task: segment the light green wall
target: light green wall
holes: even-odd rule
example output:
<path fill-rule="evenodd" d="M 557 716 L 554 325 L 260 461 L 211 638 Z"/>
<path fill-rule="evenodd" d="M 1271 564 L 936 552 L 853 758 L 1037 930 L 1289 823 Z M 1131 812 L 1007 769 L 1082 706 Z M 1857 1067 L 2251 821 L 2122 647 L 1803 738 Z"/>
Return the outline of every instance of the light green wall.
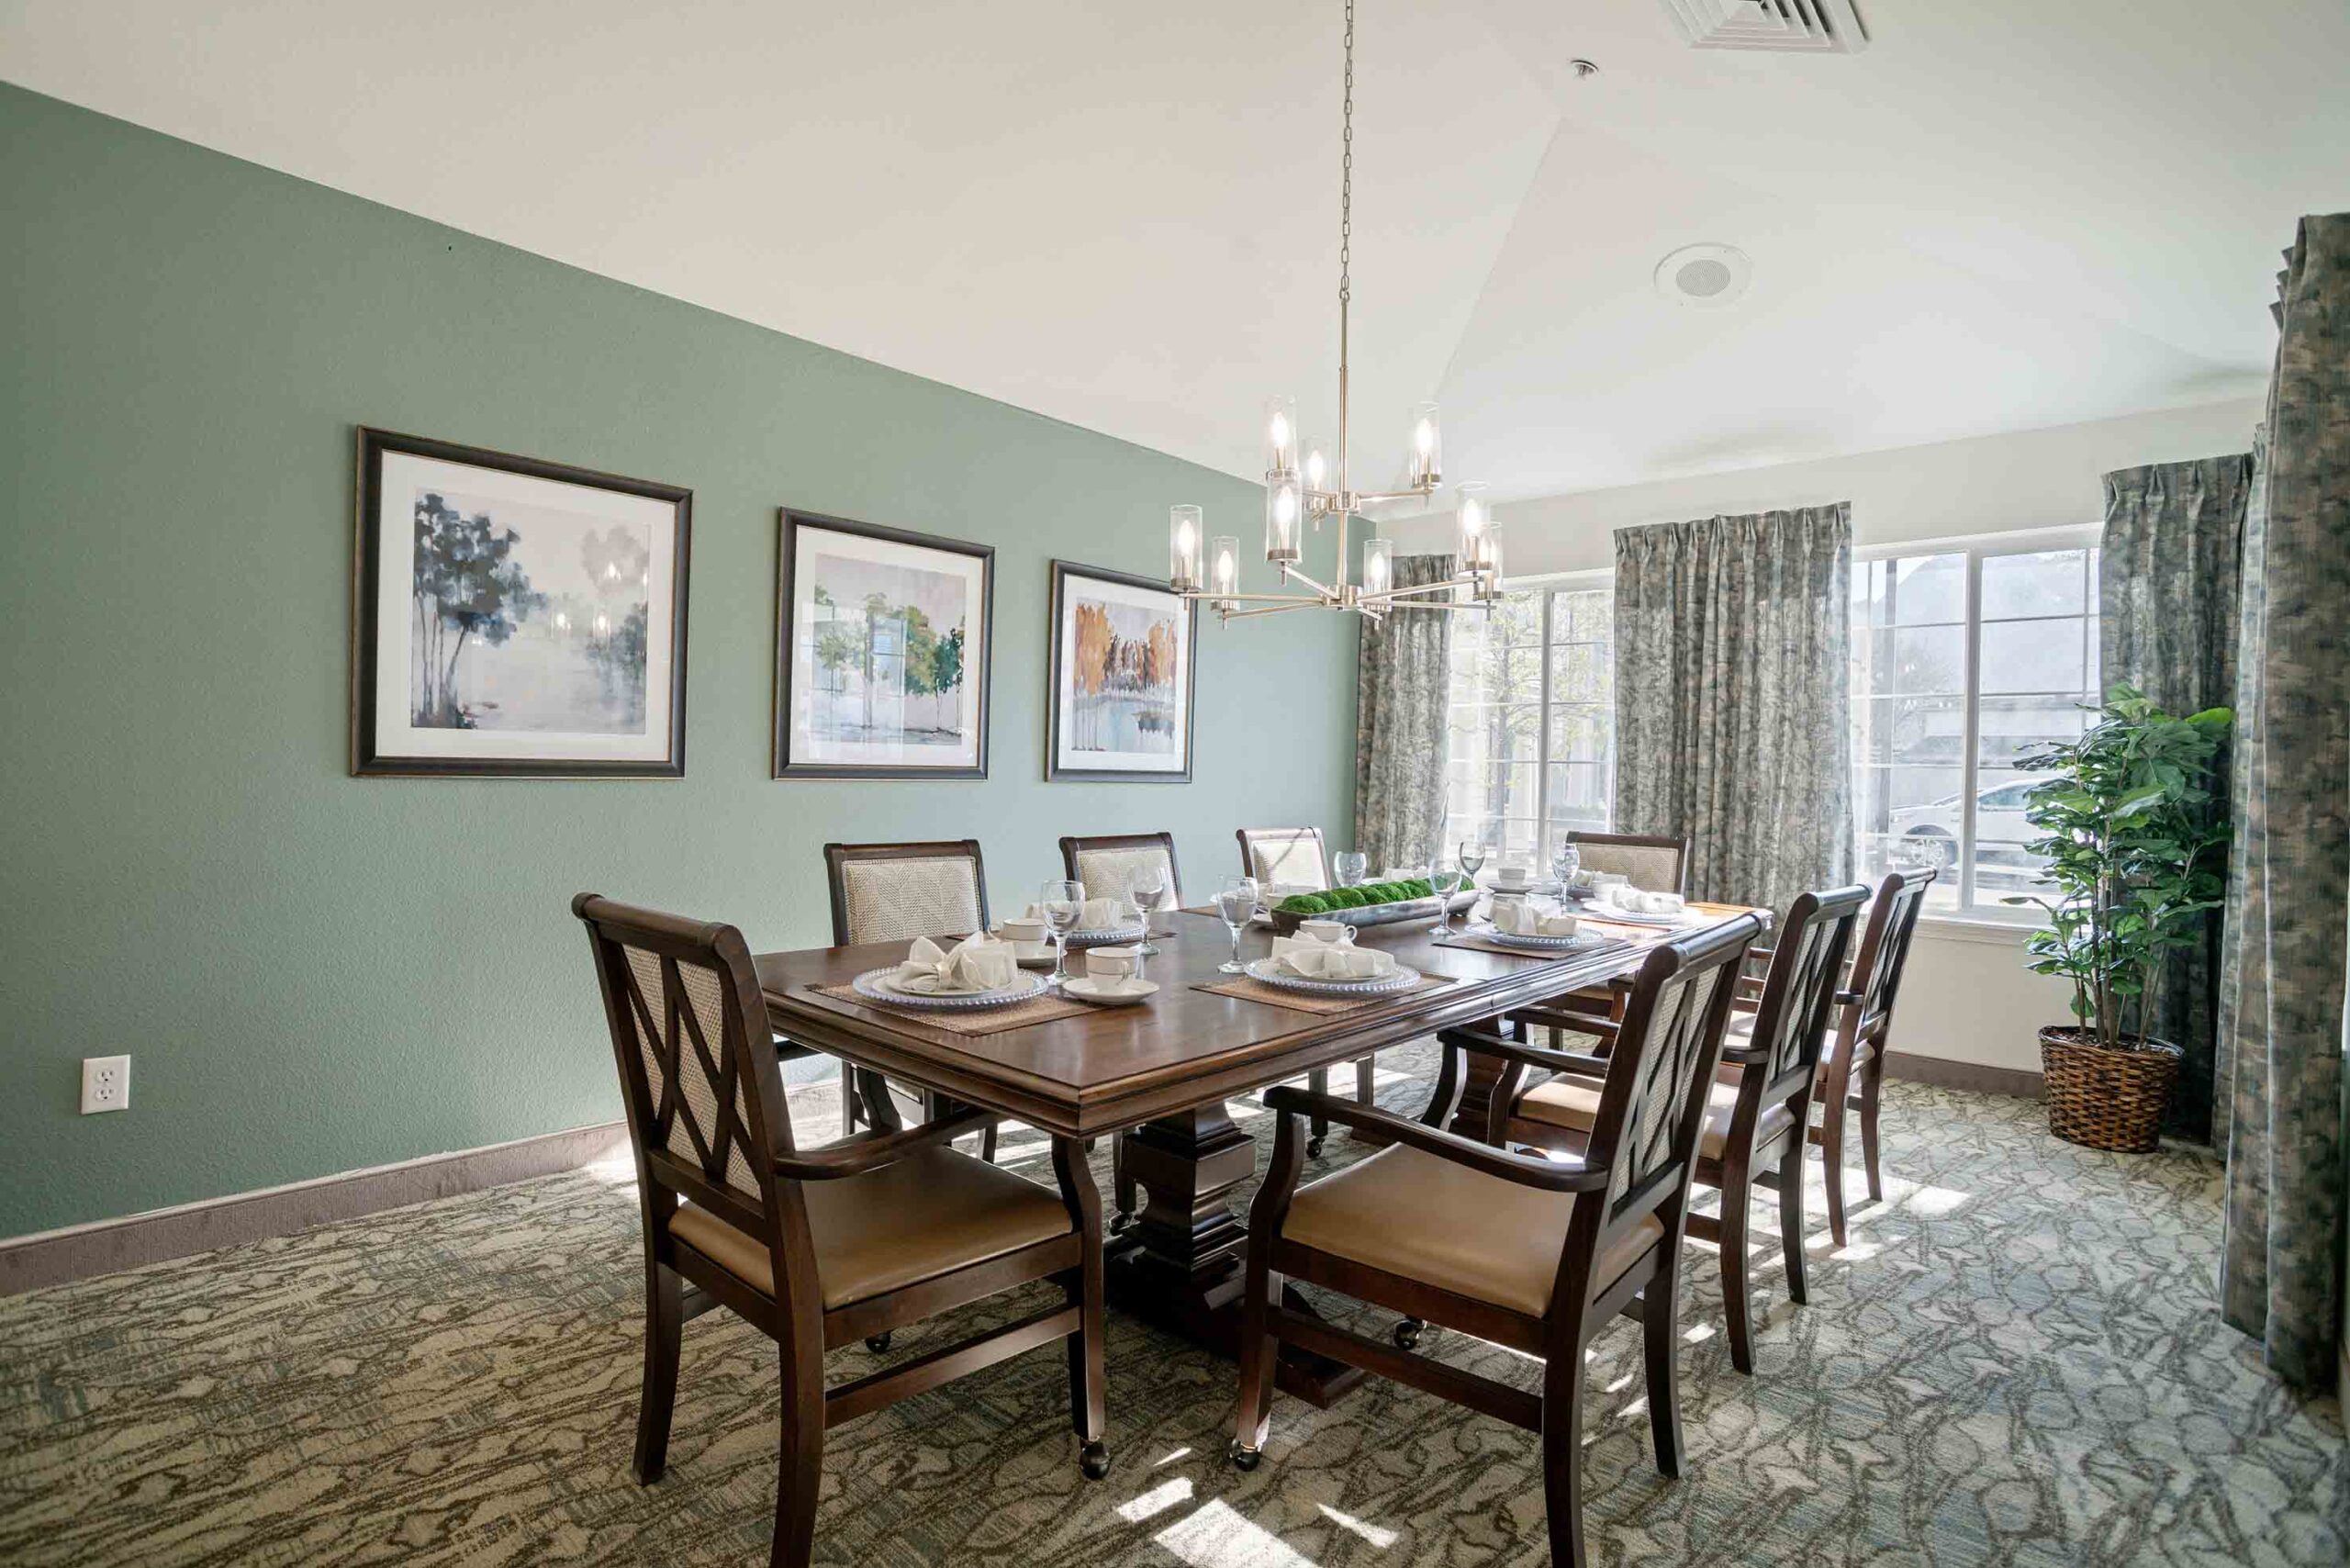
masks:
<path fill-rule="evenodd" d="M 755 948 L 816 945 L 828 936 L 819 846 L 828 839 L 979 836 L 1000 902 L 1053 873 L 1060 833 L 1171 827 L 1194 887 L 1237 866 L 1232 830 L 1244 823 L 1345 823 L 1350 811 L 1354 633 L 1348 617 L 1201 628 L 1194 783 L 1047 786 L 1041 777 L 1048 559 L 1163 573 L 1166 506 L 1192 499 L 1239 533 L 1259 506 L 1253 487 L 1174 459 L 650 294 L 0 84 L 0 1237 L 617 1117 L 614 1074 L 569 896 L 582 888 L 739 924 Z M 352 427 L 363 422 L 692 487 L 688 778 L 673 782 L 433 781 L 347 778 L 345 749 Z M 814 785 L 767 778 L 775 509 L 782 503 L 994 544 L 997 549 L 991 778 L 976 783 Z M 131 1052 L 132 1109 L 78 1116 L 78 1058 Z"/>

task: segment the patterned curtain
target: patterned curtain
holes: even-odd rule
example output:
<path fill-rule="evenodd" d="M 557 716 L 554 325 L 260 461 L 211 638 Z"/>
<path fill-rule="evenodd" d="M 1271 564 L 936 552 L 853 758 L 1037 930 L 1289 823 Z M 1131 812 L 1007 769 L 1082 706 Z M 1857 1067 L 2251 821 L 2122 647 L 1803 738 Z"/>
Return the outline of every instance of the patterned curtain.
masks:
<path fill-rule="evenodd" d="M 2241 550 L 2254 460 L 2248 454 L 2123 469 L 2104 476 L 2105 517 L 2100 569 L 2101 666 L 2106 686 L 2126 681 L 2174 713 L 2189 713 L 2234 703 Z M 2210 1139 L 2221 926 L 2216 913 L 2206 919 L 2200 941 L 2168 956 L 2159 994 L 2145 1002 L 2144 1031 L 2180 1046 L 2186 1055 L 2165 1120 L 2166 1131 L 2199 1142 Z M 2215 801 L 2230 799 L 2225 755 L 2214 790 Z"/>
<path fill-rule="evenodd" d="M 1383 867 L 1433 862 L 1445 813 L 1445 766 L 1449 674 L 1449 610 L 1401 609 L 1377 622 L 1362 617 L 1360 645 L 1354 847 L 1365 854 L 1374 873 Z M 1453 575 L 1455 558 L 1449 554 L 1394 557 L 1391 578 L 1397 588 L 1439 582 Z"/>
<path fill-rule="evenodd" d="M 1687 888 L 1692 897 L 1785 909 L 1800 891 L 1850 880 L 1852 827 L 1850 778 L 1848 633 L 1851 552 L 1850 503 L 1623 530 L 1615 533 L 1615 667 L 1617 766 L 1615 825 L 1623 832 L 1687 834 L 1692 844 Z"/>
<path fill-rule="evenodd" d="M 2280 282 L 2279 340 L 2245 531 L 2236 708 L 2234 835 L 2221 989 L 2221 1081 L 2228 1155 L 2221 1290 L 2223 1318 L 2262 1340 L 2266 1362 L 2291 1383 L 2320 1388 L 2335 1380 L 2342 1323 L 2343 1235 L 2350 1188 L 2344 1150 L 2345 984 L 2350 982 L 2350 214 L 2305 218 Z"/>

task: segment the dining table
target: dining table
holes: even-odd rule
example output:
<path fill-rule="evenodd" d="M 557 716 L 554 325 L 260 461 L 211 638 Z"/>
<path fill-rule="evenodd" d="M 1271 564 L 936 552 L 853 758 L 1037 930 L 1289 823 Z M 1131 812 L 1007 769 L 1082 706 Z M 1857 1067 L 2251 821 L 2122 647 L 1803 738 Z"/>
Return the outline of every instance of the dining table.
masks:
<path fill-rule="evenodd" d="M 862 1076 L 912 1085 L 1058 1136 L 1088 1140 L 1125 1133 L 1124 1168 L 1146 1196 L 1135 1224 L 1112 1239 L 1105 1262 L 1111 1305 L 1228 1354 L 1237 1354 L 1246 1228 L 1230 1198 L 1255 1172 L 1256 1139 L 1234 1121 L 1231 1099 L 1444 1029 L 1472 1026 L 1629 976 L 1656 944 L 1749 913 L 1735 906 L 1693 903 L 1678 926 L 1618 924 L 1586 916 L 1583 946 L 1538 953 L 1504 952 L 1455 920 L 1449 935 L 1438 935 L 1431 918 L 1360 928 L 1357 945 L 1384 949 L 1423 980 L 1391 995 L 1301 996 L 1218 971 L 1234 948 L 1227 925 L 1208 910 L 1173 912 L 1143 972 L 1159 989 L 1139 1003 L 1093 1007 L 1053 994 L 996 1014 L 925 1013 L 869 1000 L 850 989 L 856 976 L 892 966 L 906 955 L 903 942 L 762 954 L 755 961 L 771 1025 L 779 1036 L 848 1061 Z M 1284 1345 L 1276 1377 L 1285 1391 L 1325 1407 L 1361 1377 L 1358 1369 Z M 1498 1059 L 1472 1059 L 1465 1078 L 1472 1101 L 1498 1076 Z M 1266 958 L 1271 933 L 1253 927 L 1240 938 L 1243 958 Z M 1481 1104 L 1464 1105 L 1454 1127 L 1484 1126 Z M 877 1081 L 868 1097 L 888 1098 Z"/>

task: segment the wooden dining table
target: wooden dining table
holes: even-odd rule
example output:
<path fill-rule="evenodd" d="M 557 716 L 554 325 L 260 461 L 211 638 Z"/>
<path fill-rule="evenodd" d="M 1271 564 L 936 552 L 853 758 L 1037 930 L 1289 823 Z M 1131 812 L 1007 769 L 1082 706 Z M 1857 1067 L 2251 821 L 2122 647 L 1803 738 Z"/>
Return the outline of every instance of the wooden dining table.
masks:
<path fill-rule="evenodd" d="M 878 1074 L 1061 1136 L 1088 1139 L 1125 1131 L 1125 1169 L 1147 1195 L 1136 1223 L 1114 1240 L 1107 1275 L 1113 1305 L 1231 1354 L 1236 1351 L 1245 1226 L 1229 1196 L 1254 1173 L 1256 1140 L 1232 1120 L 1229 1099 L 1450 1027 L 1473 1025 L 1629 975 L 1659 941 L 1747 913 L 1727 905 L 1691 905 L 1692 922 L 1676 930 L 1586 921 L 1602 943 L 1558 956 L 1507 953 L 1440 943 L 1427 920 L 1364 928 L 1358 940 L 1443 983 L 1322 1012 L 1203 989 L 1233 980 L 1216 970 L 1232 951 L 1227 927 L 1206 911 L 1179 912 L 1145 971 L 1160 989 L 1140 1004 L 1103 1007 L 990 1033 L 967 1033 L 914 1012 L 826 992 L 904 958 L 903 942 L 767 954 L 755 959 L 771 1025 L 778 1035 Z M 1360 1378 L 1359 1370 L 1285 1346 L 1277 1376 L 1286 1392 L 1325 1406 Z M 1242 936 L 1243 959 L 1267 956 L 1270 934 L 1258 928 Z M 1470 1092 L 1491 1083 L 1498 1062 L 1471 1062 Z"/>

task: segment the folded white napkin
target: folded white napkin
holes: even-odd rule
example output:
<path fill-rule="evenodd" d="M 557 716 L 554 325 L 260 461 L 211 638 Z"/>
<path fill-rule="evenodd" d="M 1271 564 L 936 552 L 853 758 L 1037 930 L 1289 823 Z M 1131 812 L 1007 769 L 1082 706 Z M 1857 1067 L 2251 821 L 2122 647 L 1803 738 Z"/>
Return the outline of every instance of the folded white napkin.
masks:
<path fill-rule="evenodd" d="M 1141 922 L 1138 907 L 1125 901 L 1114 898 L 1087 899 L 1080 907 L 1076 929 L 1081 931 L 1093 931 L 1128 928 Z M 1042 905 L 1032 903 L 1028 909 L 1029 918 L 1045 919 Z"/>
<path fill-rule="evenodd" d="M 930 938 L 915 938 L 904 961 L 899 966 L 896 978 L 901 986 L 913 991 L 992 990 L 1011 983 L 1017 976 L 1017 959 L 1013 945 L 984 935 L 972 935 L 944 953 Z"/>
<path fill-rule="evenodd" d="M 1626 912 L 1651 914 L 1678 914 L 1685 910 L 1685 901 L 1681 894 L 1637 890 L 1626 884 L 1611 884 L 1605 889 L 1602 896 L 1606 902 Z"/>
<path fill-rule="evenodd" d="M 1611 885 L 1628 885 L 1628 879 L 1624 874 L 1609 873 L 1584 868 L 1580 868 L 1572 874 L 1568 886 L 1579 891 L 1595 892 Z"/>
<path fill-rule="evenodd" d="M 1305 978 L 1329 980 L 1379 979 L 1393 972 L 1397 966 L 1393 956 L 1383 949 L 1275 937 L 1273 958 L 1278 967 Z"/>
<path fill-rule="evenodd" d="M 1577 927 L 1577 917 L 1572 913 L 1523 901 L 1504 900 L 1495 902 L 1492 911 L 1492 922 L 1497 929 L 1509 934 L 1523 935 L 1566 936 L 1573 935 Z"/>

